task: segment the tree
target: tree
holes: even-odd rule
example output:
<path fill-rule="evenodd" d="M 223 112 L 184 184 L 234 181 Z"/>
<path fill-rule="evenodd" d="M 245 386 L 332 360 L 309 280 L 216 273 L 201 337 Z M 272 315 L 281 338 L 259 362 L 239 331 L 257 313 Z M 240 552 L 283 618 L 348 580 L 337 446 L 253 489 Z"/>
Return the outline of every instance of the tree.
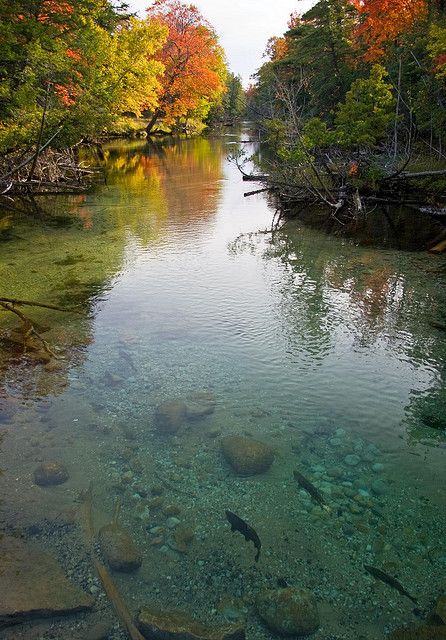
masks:
<path fill-rule="evenodd" d="M 60 145 L 70 145 L 87 135 L 93 135 L 110 125 L 120 111 L 129 109 L 138 113 L 142 108 L 155 105 L 157 77 L 162 71 L 162 65 L 153 59 L 153 54 L 163 43 L 167 31 L 161 25 L 129 18 L 125 13 L 115 10 L 110 0 L 78 0 L 72 2 L 49 0 L 11 0 L 7 3 L 1 1 L 0 9 L 0 151 L 31 143 L 43 134 L 48 138 L 55 130 L 60 130 L 56 143 Z"/>
<path fill-rule="evenodd" d="M 168 28 L 168 36 L 165 44 L 156 57 L 165 67 L 157 94 L 158 105 L 154 110 L 147 128 L 149 134 L 152 130 L 161 117 L 166 124 L 171 125 L 180 119 L 189 117 L 198 109 L 201 117 L 219 97 L 223 93 L 226 71 L 223 51 L 219 45 L 216 33 L 194 5 L 186 5 L 177 0 L 157 0 L 148 11 L 149 20 L 155 20 L 160 24 Z"/>
<path fill-rule="evenodd" d="M 428 14 L 429 4 L 428 0 L 351 0 L 359 12 L 361 19 L 360 23 L 355 33 L 355 37 L 364 49 L 363 58 L 367 61 L 375 61 L 384 55 L 387 45 L 395 43 L 399 37 L 411 28 L 416 21 L 426 18 Z"/>
<path fill-rule="evenodd" d="M 392 86 L 385 81 L 388 72 L 380 65 L 375 64 L 370 71 L 369 78 L 355 80 L 346 95 L 345 102 L 339 106 L 336 115 L 336 135 L 340 143 L 349 146 L 374 146 L 386 137 L 390 126 L 395 116 L 394 111 L 395 99 L 392 93 Z"/>

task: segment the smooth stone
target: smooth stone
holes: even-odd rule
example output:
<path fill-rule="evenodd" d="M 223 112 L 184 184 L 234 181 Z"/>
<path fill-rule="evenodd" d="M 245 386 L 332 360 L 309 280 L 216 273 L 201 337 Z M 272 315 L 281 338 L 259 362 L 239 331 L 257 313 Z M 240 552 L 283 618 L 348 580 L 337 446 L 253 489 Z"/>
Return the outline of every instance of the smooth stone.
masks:
<path fill-rule="evenodd" d="M 361 461 L 360 457 L 355 454 L 350 454 L 344 457 L 344 463 L 349 466 L 354 467 L 358 465 Z"/>
<path fill-rule="evenodd" d="M 39 547 L 33 544 L 25 543 L 20 539 L 3 536 L 1 542 L 0 567 L 0 626 L 20 623 L 30 619 L 76 613 L 92 609 L 94 602 L 94 598 L 69 581 L 58 562 Z"/>
<path fill-rule="evenodd" d="M 194 620 L 184 613 L 175 611 L 163 611 L 146 607 L 139 612 L 137 619 L 138 626 L 142 634 L 149 640 L 245 640 L 245 631 L 243 626 L 237 625 L 228 625 L 217 627 L 204 625 Z"/>
<path fill-rule="evenodd" d="M 422 625 L 418 627 L 402 627 L 397 629 L 387 636 L 387 640 L 446 640 L 446 625 L 436 626 L 426 625 Z"/>
<path fill-rule="evenodd" d="M 177 433 L 184 421 L 186 416 L 186 405 L 184 401 L 180 400 L 173 400 L 161 403 L 156 409 L 155 414 L 155 422 L 156 426 L 161 433 L 172 434 Z"/>
<path fill-rule="evenodd" d="M 227 461 L 238 474 L 243 475 L 252 475 L 259 474 L 268 470 L 274 460 L 274 450 L 269 446 L 251 438 L 240 436 L 227 436 L 221 440 L 221 449 L 224 456 Z"/>
<path fill-rule="evenodd" d="M 181 521 L 177 518 L 174 516 L 170 516 L 172 517 L 167 518 L 166 522 L 166 526 L 171 529 L 175 528 L 176 527 L 180 524 Z"/>
<path fill-rule="evenodd" d="M 384 465 L 381 463 L 376 463 L 372 465 L 372 469 L 375 473 L 379 473 L 383 471 L 384 469 Z"/>
<path fill-rule="evenodd" d="M 186 399 L 186 417 L 190 420 L 196 420 L 211 414 L 215 411 L 216 401 L 214 394 L 205 391 L 203 392 L 198 392 L 193 394 Z"/>
<path fill-rule="evenodd" d="M 371 483 L 371 490 L 376 496 L 380 496 L 385 494 L 387 491 L 387 485 L 381 480 L 376 480 Z"/>
<path fill-rule="evenodd" d="M 69 477 L 67 470 L 61 463 L 51 461 L 40 464 L 34 471 L 34 480 L 37 485 L 42 486 L 58 485 L 67 481 Z"/>
<path fill-rule="evenodd" d="M 113 626 L 111 622 L 105 621 L 101 621 L 86 629 L 82 634 L 79 640 L 106 640 L 112 632 Z"/>
<path fill-rule="evenodd" d="M 130 572 L 139 568 L 142 562 L 142 558 L 140 553 L 129 534 L 126 530 L 117 524 L 112 523 L 102 527 L 99 532 L 99 541 L 102 552 L 111 568 L 124 572 Z"/>
<path fill-rule="evenodd" d="M 264 591 L 257 596 L 256 601 L 257 610 L 260 616 L 272 632 L 287 636 L 304 636 L 314 633 L 319 627 L 320 623 L 317 602 L 314 596 L 310 591 L 300 588 L 289 587 L 287 588 Z"/>

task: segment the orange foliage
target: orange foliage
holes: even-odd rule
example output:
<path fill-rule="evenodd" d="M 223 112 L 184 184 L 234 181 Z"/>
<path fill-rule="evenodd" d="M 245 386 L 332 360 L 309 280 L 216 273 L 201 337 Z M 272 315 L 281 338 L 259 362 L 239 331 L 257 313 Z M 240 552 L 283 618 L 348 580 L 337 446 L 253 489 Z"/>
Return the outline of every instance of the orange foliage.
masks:
<path fill-rule="evenodd" d="M 163 25 L 168 27 L 168 37 L 166 43 L 156 57 L 165 65 L 165 70 L 158 93 L 159 110 L 166 121 L 171 121 L 197 107 L 201 99 L 211 98 L 215 92 L 224 90 L 219 70 L 223 57 L 214 30 L 203 18 L 195 6 L 182 4 L 179 0 L 157 0 L 148 11 L 149 17 L 157 20 Z"/>
<path fill-rule="evenodd" d="M 53 22 L 56 16 L 58 22 L 60 20 L 60 16 L 66 16 L 70 15 L 75 11 L 71 3 L 65 1 L 49 0 L 43 0 L 38 18 L 39 22 Z M 63 25 L 59 25 L 61 29 Z"/>
<path fill-rule="evenodd" d="M 428 10 L 428 0 L 352 0 L 352 3 L 362 15 L 363 19 L 356 31 L 356 38 L 366 46 L 367 50 L 363 57 L 367 61 L 372 62 L 377 60 L 384 54 L 386 44 L 397 40 L 401 34 L 408 30 L 416 21 L 425 17 Z"/>

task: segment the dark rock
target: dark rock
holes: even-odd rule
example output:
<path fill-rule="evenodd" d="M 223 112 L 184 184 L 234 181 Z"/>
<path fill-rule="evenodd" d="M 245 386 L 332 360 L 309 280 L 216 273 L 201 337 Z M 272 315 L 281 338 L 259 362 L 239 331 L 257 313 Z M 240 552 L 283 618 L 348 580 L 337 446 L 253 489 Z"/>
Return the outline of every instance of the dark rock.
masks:
<path fill-rule="evenodd" d="M 101 528 L 99 532 L 99 540 L 102 552 L 111 568 L 119 571 L 128 572 L 134 571 L 141 566 L 142 561 L 142 557 L 129 534 L 125 529 L 116 524 L 111 523 Z"/>
<path fill-rule="evenodd" d="M 10 537 L 3 537 L 1 543 L 0 566 L 0 625 L 20 623 L 26 620 L 42 617 L 48 617 L 85 611 L 91 609 L 94 603 L 92 596 L 84 592 L 68 580 L 58 562 L 38 547 Z"/>
<path fill-rule="evenodd" d="M 155 423 L 159 431 L 168 434 L 174 434 L 179 430 L 183 423 L 186 416 L 186 404 L 180 400 L 175 400 L 169 401 L 163 403 L 158 406 L 155 412 Z"/>
<path fill-rule="evenodd" d="M 397 629 L 387 636 L 387 640 L 446 640 L 446 625 L 438 626 L 423 625 L 418 627 L 402 627 Z"/>
<path fill-rule="evenodd" d="M 223 455 L 236 472 L 241 475 L 252 475 L 262 473 L 269 469 L 274 460 L 274 452 L 271 447 L 251 438 L 239 436 L 227 436 L 221 440 L 221 447 Z"/>
<path fill-rule="evenodd" d="M 187 615 L 180 612 L 166 611 L 162 611 L 146 607 L 141 610 L 138 616 L 137 622 L 142 633 L 147 639 L 154 640 L 245 640 L 245 632 L 243 627 L 238 625 L 230 625 L 218 627 L 207 626 L 197 622 Z"/>
<path fill-rule="evenodd" d="M 316 599 L 311 592 L 305 589 L 290 587 L 286 588 L 264 591 L 257 596 L 256 603 L 258 613 L 272 631 L 282 635 L 299 637 L 314 633 L 318 628 L 320 623 Z"/>
<path fill-rule="evenodd" d="M 37 467 L 34 472 L 34 479 L 35 483 L 41 486 L 47 486 L 61 484 L 68 480 L 69 476 L 65 467 L 61 464 L 57 462 L 46 462 Z"/>

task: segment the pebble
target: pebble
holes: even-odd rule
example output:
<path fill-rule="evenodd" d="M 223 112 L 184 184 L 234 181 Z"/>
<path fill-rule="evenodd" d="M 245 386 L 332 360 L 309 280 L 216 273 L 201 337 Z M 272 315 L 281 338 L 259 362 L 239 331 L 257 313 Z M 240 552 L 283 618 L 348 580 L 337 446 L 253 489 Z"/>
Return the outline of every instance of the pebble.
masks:
<path fill-rule="evenodd" d="M 385 467 L 384 466 L 382 463 L 376 463 L 372 465 L 372 469 L 375 473 L 379 473 L 383 471 Z"/>
<path fill-rule="evenodd" d="M 358 465 L 361 461 L 361 459 L 358 455 L 354 454 L 348 454 L 344 459 L 344 463 L 348 466 L 349 466 L 353 467 Z"/>
<path fill-rule="evenodd" d="M 166 524 L 167 527 L 172 529 L 176 527 L 180 524 L 180 520 L 177 518 L 173 516 L 172 516 L 168 518 L 167 517 Z"/>

